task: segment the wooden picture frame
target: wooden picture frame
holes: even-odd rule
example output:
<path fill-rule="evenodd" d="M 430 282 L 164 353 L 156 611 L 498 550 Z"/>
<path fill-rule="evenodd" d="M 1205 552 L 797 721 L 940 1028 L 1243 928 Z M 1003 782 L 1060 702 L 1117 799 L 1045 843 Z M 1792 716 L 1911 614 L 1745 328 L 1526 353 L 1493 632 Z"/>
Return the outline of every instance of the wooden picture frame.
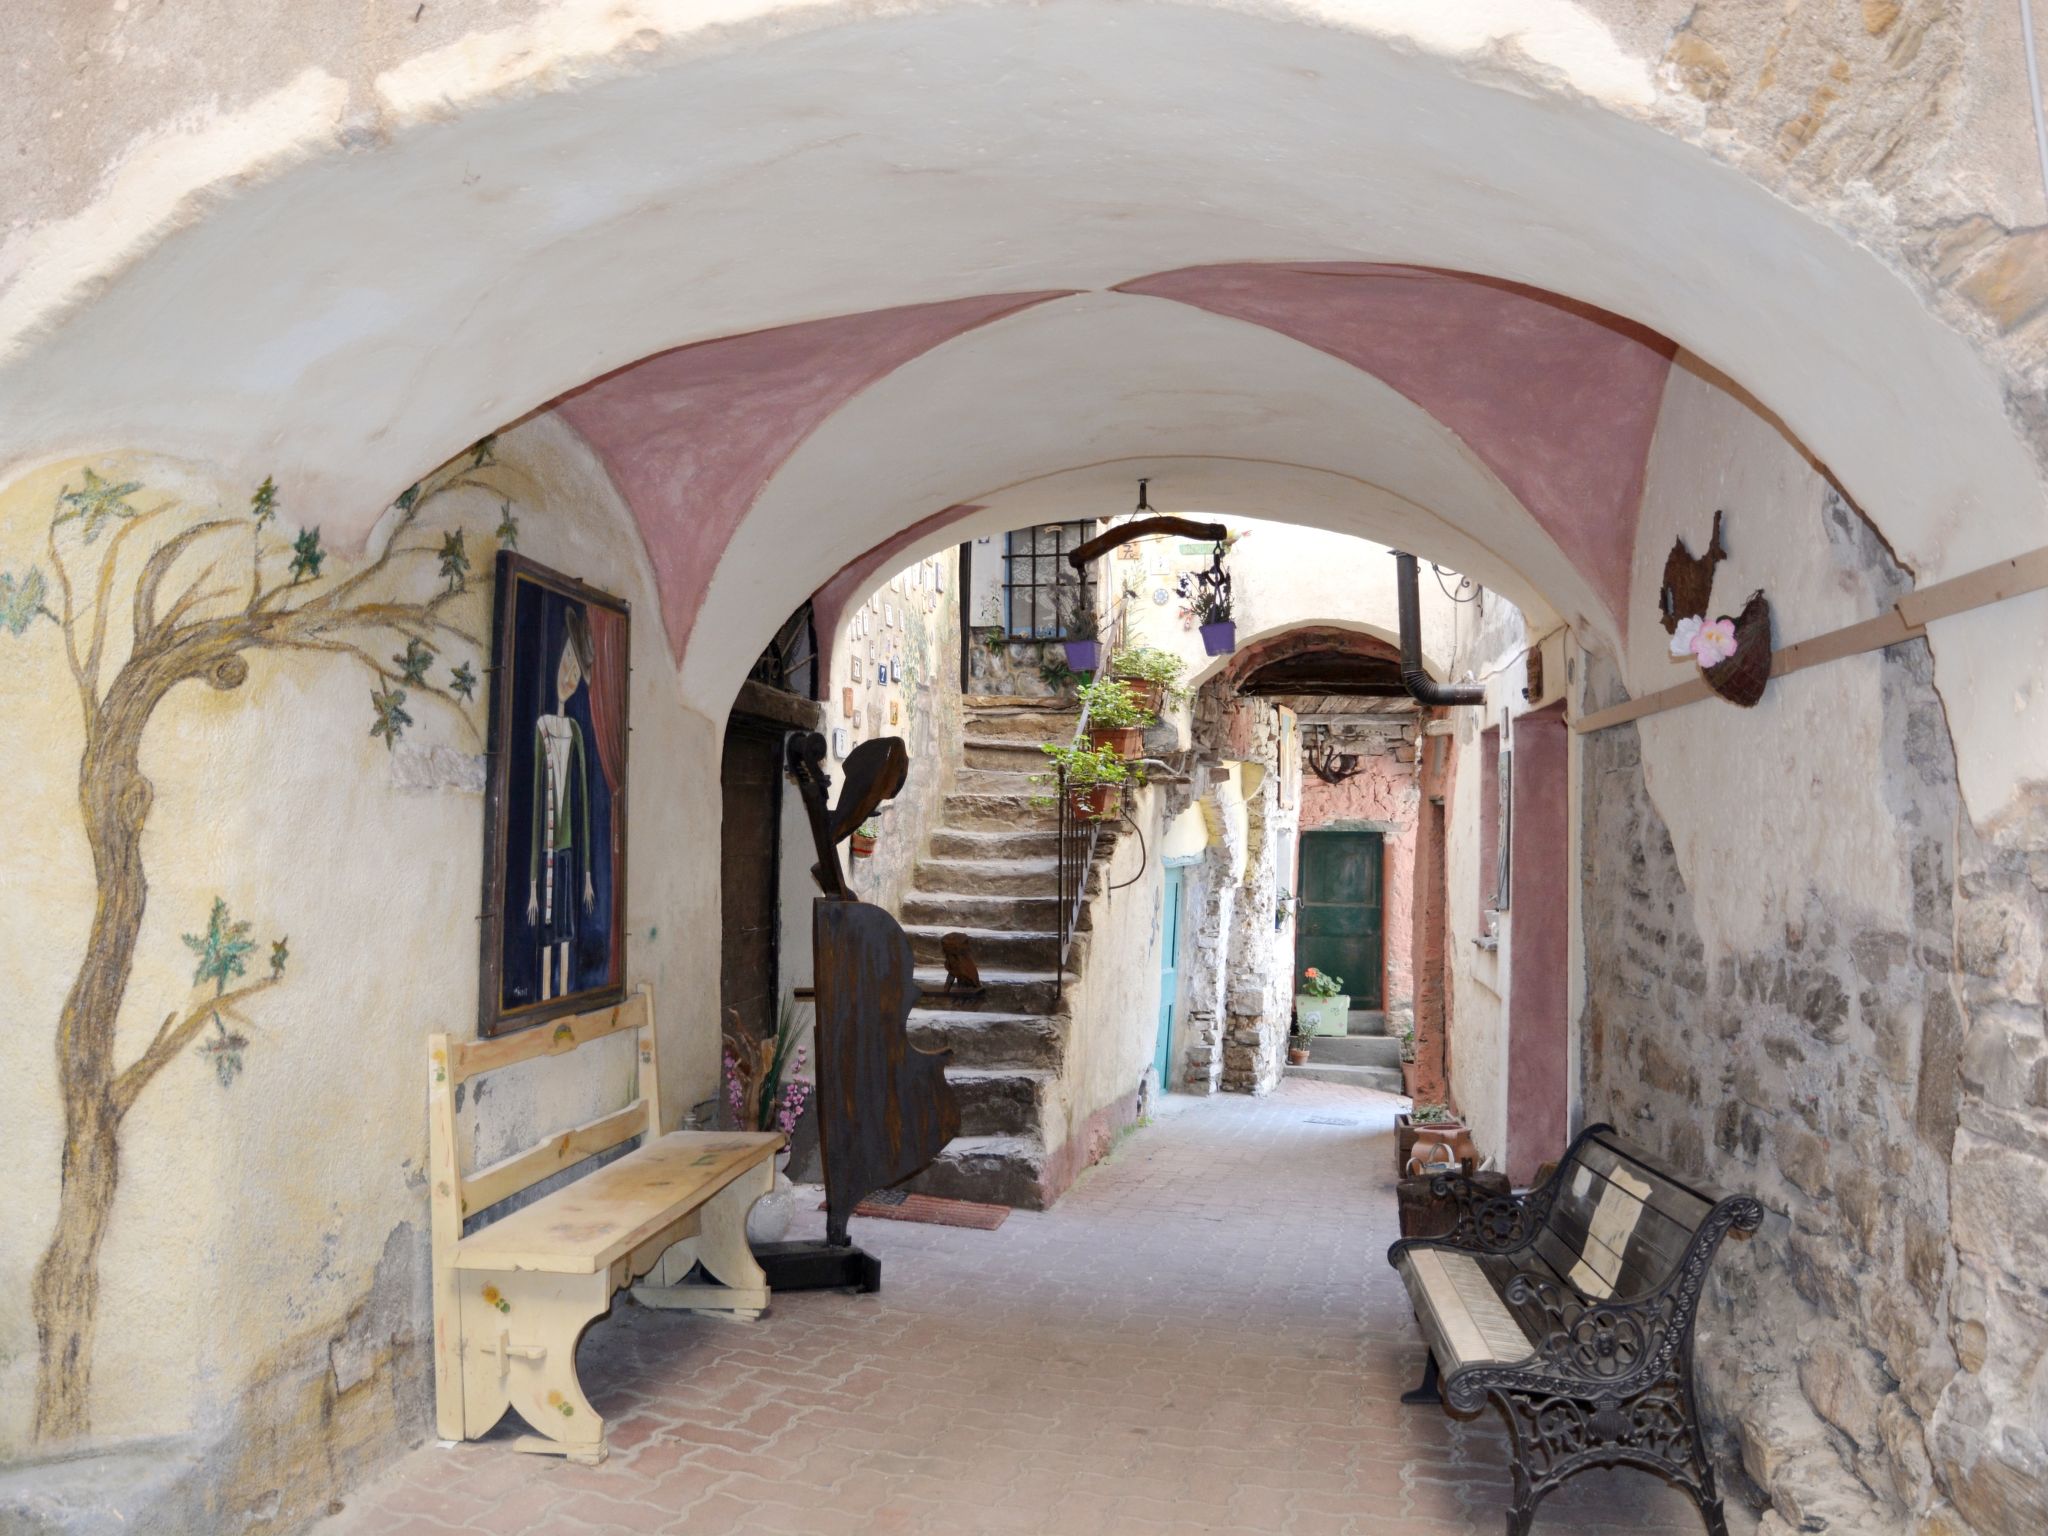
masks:
<path fill-rule="evenodd" d="M 495 564 L 478 1031 L 485 1038 L 619 1002 L 625 997 L 630 643 L 630 606 L 625 601 L 510 551 L 499 551 Z"/>

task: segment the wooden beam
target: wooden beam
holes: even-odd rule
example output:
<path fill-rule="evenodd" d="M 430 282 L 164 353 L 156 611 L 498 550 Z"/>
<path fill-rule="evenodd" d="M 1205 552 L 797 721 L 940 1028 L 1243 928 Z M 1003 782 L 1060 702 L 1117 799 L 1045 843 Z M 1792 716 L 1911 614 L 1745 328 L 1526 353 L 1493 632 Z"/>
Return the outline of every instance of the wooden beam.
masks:
<path fill-rule="evenodd" d="M 1771 676 L 1776 678 L 1826 663 L 1924 637 L 1929 623 L 2048 588 L 2048 547 L 1908 593 L 1892 608 L 1873 617 L 1804 640 L 1774 653 Z M 1694 676 L 1684 683 L 1603 709 L 1572 722 L 1577 733 L 1591 733 L 1693 703 L 1714 695 L 1703 676 Z"/>
<path fill-rule="evenodd" d="M 1180 517 L 1163 516 L 1127 524 L 1111 529 L 1068 552 L 1069 563 L 1077 570 L 1084 570 L 1086 566 L 1124 544 L 1148 536 L 1173 534 L 1188 538 L 1220 543 L 1228 537 L 1228 529 L 1222 524 L 1198 522 Z"/>

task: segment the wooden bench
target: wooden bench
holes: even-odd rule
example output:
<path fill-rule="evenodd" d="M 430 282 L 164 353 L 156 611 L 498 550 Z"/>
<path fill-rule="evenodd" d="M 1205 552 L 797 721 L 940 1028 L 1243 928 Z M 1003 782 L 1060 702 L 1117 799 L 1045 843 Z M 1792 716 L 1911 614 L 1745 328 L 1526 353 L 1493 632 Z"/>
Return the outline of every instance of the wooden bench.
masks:
<path fill-rule="evenodd" d="M 772 1188 L 779 1133 L 663 1133 L 652 998 L 645 987 L 616 1007 L 554 1021 L 503 1038 L 458 1042 L 441 1033 L 429 1037 L 430 1187 L 437 1424 L 444 1439 L 475 1438 L 490 1430 L 511 1406 L 541 1435 L 517 1439 L 515 1449 L 552 1452 L 594 1464 L 606 1455 L 605 1427 L 580 1388 L 574 1355 L 581 1334 L 628 1284 L 644 1306 L 722 1309 L 755 1318 L 769 1301 L 767 1283 L 746 1242 L 745 1221 L 752 1204 Z M 627 1030 L 637 1035 L 638 1096 L 624 1107 L 474 1172 L 464 1173 L 457 1135 L 456 1090 L 483 1074 L 546 1056 L 560 1055 Z M 639 1148 L 465 1236 L 465 1223 L 538 1182 L 639 1136 Z M 697 1263 L 720 1284 L 688 1283 Z"/>
<path fill-rule="evenodd" d="M 1693 1386 L 1693 1329 L 1699 1298 L 1713 1255 L 1730 1229 L 1753 1233 L 1763 1218 L 1758 1201 L 1709 1188 L 1631 1146 L 1604 1123 L 1584 1130 L 1548 1182 L 1524 1196 L 1495 1195 L 1457 1173 L 1436 1175 L 1431 1192 L 1455 1207 L 1456 1223 L 1447 1237 L 1396 1241 L 1388 1255 L 1407 1287 L 1430 1352 L 1424 1383 L 1404 1402 L 1444 1400 L 1459 1413 L 1474 1413 L 1490 1398 L 1507 1418 L 1512 1444 L 1513 1501 L 1506 1521 L 1509 1536 L 1526 1536 L 1541 1498 L 1589 1466 L 1632 1465 L 1662 1474 L 1694 1497 L 1713 1536 L 1726 1536 L 1725 1518 L 1697 1416 Z"/>

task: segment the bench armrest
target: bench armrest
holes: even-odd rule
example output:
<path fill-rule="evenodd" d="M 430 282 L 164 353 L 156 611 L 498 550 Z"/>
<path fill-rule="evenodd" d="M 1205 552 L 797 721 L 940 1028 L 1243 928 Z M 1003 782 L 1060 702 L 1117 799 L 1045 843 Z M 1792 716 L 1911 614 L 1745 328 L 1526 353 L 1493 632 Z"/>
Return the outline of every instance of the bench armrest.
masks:
<path fill-rule="evenodd" d="M 1451 1231 L 1435 1240 L 1464 1249 L 1484 1253 L 1505 1253 L 1521 1247 L 1532 1240 L 1548 1212 L 1550 1202 L 1548 1188 L 1521 1194 L 1495 1194 L 1464 1174 L 1452 1172 L 1432 1176 L 1430 1192 L 1434 1200 L 1451 1202 L 1456 1216 Z"/>

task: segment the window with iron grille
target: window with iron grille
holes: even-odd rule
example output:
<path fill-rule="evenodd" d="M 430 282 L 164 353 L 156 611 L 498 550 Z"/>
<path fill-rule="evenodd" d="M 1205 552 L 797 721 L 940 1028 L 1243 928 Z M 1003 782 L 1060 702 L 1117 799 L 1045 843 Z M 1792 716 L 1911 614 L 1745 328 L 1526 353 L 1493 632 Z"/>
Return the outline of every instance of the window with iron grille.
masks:
<path fill-rule="evenodd" d="M 1004 569 L 1004 612 L 1008 636 L 1018 639 L 1062 639 L 1066 633 L 1065 617 L 1084 607 L 1092 612 L 1095 596 L 1092 575 L 1074 570 L 1065 556 L 1094 535 L 1094 520 L 1079 520 L 1018 530 L 1005 534 Z"/>

